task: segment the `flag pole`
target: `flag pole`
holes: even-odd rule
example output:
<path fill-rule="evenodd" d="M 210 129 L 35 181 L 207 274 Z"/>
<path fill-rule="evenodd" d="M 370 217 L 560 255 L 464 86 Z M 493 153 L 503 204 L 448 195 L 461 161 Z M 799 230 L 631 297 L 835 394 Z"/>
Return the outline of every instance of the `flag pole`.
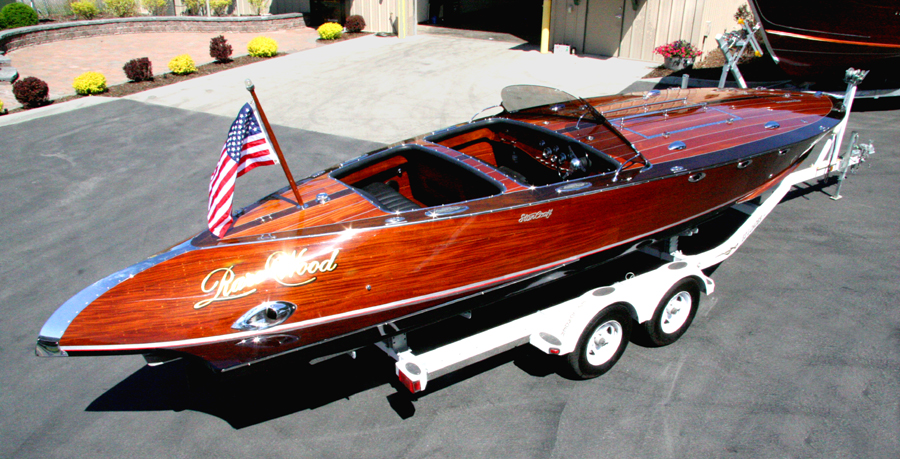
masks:
<path fill-rule="evenodd" d="M 246 88 L 252 96 L 258 113 L 262 121 L 268 137 L 271 141 L 290 186 L 297 201 L 298 206 L 302 207 L 303 203 L 299 191 L 291 173 L 265 114 L 255 93 L 255 87 L 249 78 L 245 82 Z"/>

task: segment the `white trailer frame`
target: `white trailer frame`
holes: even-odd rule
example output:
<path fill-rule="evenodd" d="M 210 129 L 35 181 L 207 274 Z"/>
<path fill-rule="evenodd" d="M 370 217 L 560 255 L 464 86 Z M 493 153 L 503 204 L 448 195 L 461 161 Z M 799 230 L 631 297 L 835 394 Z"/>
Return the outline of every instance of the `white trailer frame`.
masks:
<path fill-rule="evenodd" d="M 469 365 L 527 343 L 548 354 L 566 356 L 574 352 L 589 339 L 605 344 L 608 337 L 599 331 L 606 323 L 588 330 L 593 320 L 612 307 L 627 310 L 636 324 L 648 324 L 657 311 L 673 306 L 672 290 L 688 279 L 699 291 L 708 295 L 714 291 L 715 283 L 701 271 L 722 262 L 735 252 L 782 199 L 795 184 L 826 178 L 835 171 L 842 181 L 846 172 L 864 161 L 874 150 L 870 145 L 856 144 L 858 136 L 853 133 L 851 143 L 844 155 L 838 155 L 846 128 L 856 87 L 861 78 L 851 78 L 848 71 L 848 89 L 843 102 L 844 118 L 824 142 L 811 164 L 790 174 L 759 204 L 743 203 L 734 207 L 750 216 L 723 244 L 702 253 L 687 255 L 677 250 L 677 236 L 671 240 L 669 252 L 647 249 L 643 251 L 669 261 L 656 269 L 636 275 L 622 273 L 625 280 L 613 284 L 592 289 L 573 299 L 419 354 L 407 348 L 405 334 L 376 344 L 394 359 L 396 373 L 402 384 L 413 393 L 425 390 L 429 381 Z M 687 323 L 672 341 L 687 329 L 699 303 L 699 297 L 691 305 L 694 309 Z M 620 330 L 618 339 L 629 339 Z M 618 355 L 612 359 L 609 368 L 618 360 Z M 616 339 L 615 330 L 610 329 L 612 338 Z M 588 374 L 581 377 L 592 377 L 598 374 Z M 670 310 L 677 312 L 677 306 Z"/>

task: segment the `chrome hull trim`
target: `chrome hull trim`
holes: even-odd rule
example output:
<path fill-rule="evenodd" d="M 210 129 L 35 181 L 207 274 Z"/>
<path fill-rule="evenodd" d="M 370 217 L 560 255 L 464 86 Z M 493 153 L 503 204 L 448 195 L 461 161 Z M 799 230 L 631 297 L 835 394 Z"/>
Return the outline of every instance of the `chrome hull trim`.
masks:
<path fill-rule="evenodd" d="M 96 282 L 83 290 L 68 300 L 53 313 L 43 326 L 39 333 L 38 348 L 43 342 L 46 348 L 59 342 L 69 325 L 81 311 L 102 295 L 120 283 L 158 264 L 190 251 L 200 249 L 191 244 L 190 239 L 170 249 L 108 276 Z M 41 355 L 39 350 L 35 350 Z"/>

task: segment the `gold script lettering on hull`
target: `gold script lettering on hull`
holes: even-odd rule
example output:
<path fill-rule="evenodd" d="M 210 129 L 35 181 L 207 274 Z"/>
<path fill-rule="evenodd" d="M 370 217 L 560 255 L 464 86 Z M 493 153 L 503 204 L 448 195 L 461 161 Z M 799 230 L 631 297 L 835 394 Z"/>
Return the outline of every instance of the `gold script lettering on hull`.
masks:
<path fill-rule="evenodd" d="M 519 221 L 520 223 L 542 218 L 549 219 L 554 209 L 550 209 L 546 212 L 538 211 L 533 213 L 525 214 L 521 214 Z"/>
<path fill-rule="evenodd" d="M 219 268 L 210 272 L 202 281 L 200 287 L 204 293 L 213 293 L 213 298 L 202 300 L 194 304 L 194 309 L 201 309 L 214 302 L 238 299 L 252 294 L 257 291 L 256 286 L 267 280 L 273 280 L 281 286 L 290 287 L 298 287 L 312 283 L 318 278 L 312 274 L 332 272 L 338 267 L 336 260 L 341 249 L 335 249 L 327 259 L 317 260 L 309 260 L 303 259 L 307 249 L 303 248 L 298 254 L 297 250 L 290 252 L 279 251 L 272 253 L 267 259 L 263 270 L 248 272 L 239 276 L 234 271 L 234 266 Z M 304 275 L 312 276 L 304 279 Z"/>

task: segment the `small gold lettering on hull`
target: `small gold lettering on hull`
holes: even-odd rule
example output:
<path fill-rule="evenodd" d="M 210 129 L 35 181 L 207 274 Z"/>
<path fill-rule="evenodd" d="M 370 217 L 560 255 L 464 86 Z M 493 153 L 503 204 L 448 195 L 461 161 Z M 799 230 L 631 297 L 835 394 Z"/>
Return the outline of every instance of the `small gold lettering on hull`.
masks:
<path fill-rule="evenodd" d="M 297 250 L 290 252 L 278 251 L 273 253 L 268 257 L 264 269 L 239 275 L 235 273 L 234 266 L 215 269 L 206 276 L 201 283 L 201 290 L 205 293 L 213 293 L 213 298 L 202 300 L 194 304 L 194 309 L 201 309 L 215 302 L 237 299 L 253 294 L 257 291 L 256 286 L 267 280 L 273 280 L 281 286 L 290 287 L 296 287 L 310 284 L 318 279 L 315 275 L 334 271 L 339 265 L 335 262 L 341 249 L 335 249 L 327 259 L 313 260 L 303 259 L 307 249 L 303 248 L 298 254 Z"/>
<path fill-rule="evenodd" d="M 521 214 L 520 219 L 517 221 L 521 223 L 526 222 L 537 219 L 544 218 L 549 219 L 554 209 L 550 209 L 546 212 L 538 211 L 533 213 L 525 214 Z"/>

